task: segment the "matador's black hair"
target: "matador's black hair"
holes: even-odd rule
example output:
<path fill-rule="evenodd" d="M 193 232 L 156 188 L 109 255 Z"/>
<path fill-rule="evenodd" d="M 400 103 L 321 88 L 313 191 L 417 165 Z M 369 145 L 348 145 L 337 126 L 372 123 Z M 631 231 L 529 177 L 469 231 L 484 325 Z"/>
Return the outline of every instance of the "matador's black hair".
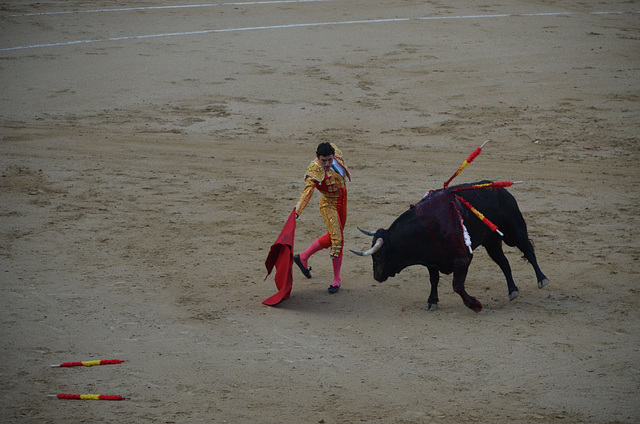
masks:
<path fill-rule="evenodd" d="M 316 155 L 317 157 L 335 155 L 335 150 L 332 145 L 328 142 L 324 142 L 319 144 L 317 148 Z"/>

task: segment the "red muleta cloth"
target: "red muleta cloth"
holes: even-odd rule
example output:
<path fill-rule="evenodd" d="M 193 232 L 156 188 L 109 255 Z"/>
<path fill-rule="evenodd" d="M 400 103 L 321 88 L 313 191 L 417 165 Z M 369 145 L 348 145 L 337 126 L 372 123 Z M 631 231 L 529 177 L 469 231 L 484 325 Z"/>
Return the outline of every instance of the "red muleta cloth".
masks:
<path fill-rule="evenodd" d="M 271 274 L 274 266 L 276 267 L 275 282 L 278 292 L 264 301 L 263 304 L 273 306 L 279 303 L 283 300 L 289 299 L 293 280 L 292 274 L 293 256 L 293 249 L 296 223 L 295 208 L 290 215 L 284 227 L 276 241 L 271 247 L 270 251 L 266 260 L 265 265 L 268 272 L 264 280 Z"/>

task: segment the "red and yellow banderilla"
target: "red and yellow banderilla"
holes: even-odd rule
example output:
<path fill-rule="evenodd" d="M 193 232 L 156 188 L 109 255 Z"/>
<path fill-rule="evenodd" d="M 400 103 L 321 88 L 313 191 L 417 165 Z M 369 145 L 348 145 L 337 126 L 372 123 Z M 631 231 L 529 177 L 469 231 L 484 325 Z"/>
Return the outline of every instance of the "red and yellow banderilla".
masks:
<path fill-rule="evenodd" d="M 493 189 L 506 188 L 516 184 L 522 183 L 522 181 L 514 181 L 516 182 L 508 181 L 501 182 L 494 182 L 479 184 L 475 184 L 468 186 L 458 187 L 451 190 L 455 192 L 461 191 L 481 189 Z"/>
<path fill-rule="evenodd" d="M 79 361 L 73 362 L 65 362 L 61 364 L 51 365 L 51 367 L 68 367 L 83 366 L 87 367 L 101 365 L 118 364 L 124 362 L 124 360 L 114 359 L 107 359 L 105 360 Z"/>
<path fill-rule="evenodd" d="M 481 152 L 483 147 L 490 141 L 486 140 L 483 144 L 474 150 L 469 156 L 462 164 L 459 168 L 453 175 L 451 178 L 444 183 L 444 188 L 447 188 L 450 182 L 466 168 Z"/>
<path fill-rule="evenodd" d="M 479 211 L 468 202 L 459 196 L 454 194 L 456 198 L 476 215 L 481 221 L 491 229 L 491 231 L 497 232 L 501 236 L 505 236 L 498 228 L 495 224 L 494 224 Z"/>
<path fill-rule="evenodd" d="M 89 394 L 70 394 L 63 393 L 56 395 L 49 395 L 49 397 L 55 397 L 59 399 L 87 400 L 102 400 L 115 401 L 126 400 L 126 398 L 118 395 L 111 395 Z"/>

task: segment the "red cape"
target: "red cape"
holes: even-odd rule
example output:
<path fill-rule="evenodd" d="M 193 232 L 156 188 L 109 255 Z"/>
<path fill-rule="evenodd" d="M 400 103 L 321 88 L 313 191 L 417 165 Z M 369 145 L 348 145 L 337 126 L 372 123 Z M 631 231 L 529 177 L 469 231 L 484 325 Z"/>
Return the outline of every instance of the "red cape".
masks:
<path fill-rule="evenodd" d="M 295 209 L 294 209 L 288 219 L 276 242 L 272 245 L 265 264 L 268 273 L 265 279 L 265 281 L 272 271 L 274 266 L 276 267 L 275 283 L 278 290 L 276 294 L 263 301 L 263 304 L 273 306 L 279 303 L 283 300 L 289 299 L 293 280 L 292 274 L 294 237 L 296 224 Z"/>

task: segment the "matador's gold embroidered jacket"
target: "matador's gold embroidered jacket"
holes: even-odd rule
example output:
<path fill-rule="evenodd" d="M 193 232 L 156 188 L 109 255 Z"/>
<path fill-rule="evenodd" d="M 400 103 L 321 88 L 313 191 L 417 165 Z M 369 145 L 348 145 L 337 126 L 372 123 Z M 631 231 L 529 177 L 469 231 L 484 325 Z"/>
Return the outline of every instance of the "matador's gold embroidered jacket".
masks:
<path fill-rule="evenodd" d="M 310 163 L 305 174 L 305 186 L 296 205 L 296 213 L 299 217 L 308 204 L 313 194 L 315 187 L 320 191 L 322 195 L 328 199 L 337 199 L 340 195 L 340 189 L 346 188 L 346 180 L 336 171 L 325 172 L 317 159 Z M 350 181 L 350 174 L 345 162 L 342 157 L 342 153 L 335 144 L 331 143 L 335 151 L 334 158 L 345 170 L 345 175 Z"/>

